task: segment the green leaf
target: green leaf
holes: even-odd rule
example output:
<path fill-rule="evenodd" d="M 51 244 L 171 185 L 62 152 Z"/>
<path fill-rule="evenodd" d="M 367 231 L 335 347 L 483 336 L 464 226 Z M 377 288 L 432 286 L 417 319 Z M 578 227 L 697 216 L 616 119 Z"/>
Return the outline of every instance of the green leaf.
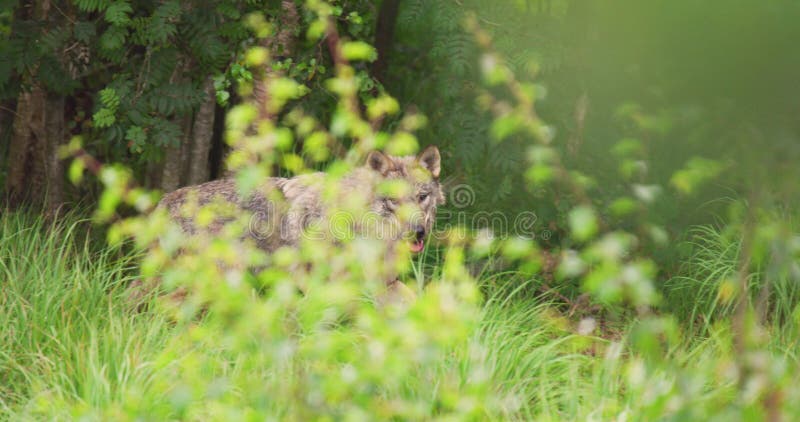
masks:
<path fill-rule="evenodd" d="M 139 126 L 131 126 L 126 132 L 125 139 L 130 141 L 130 150 L 138 152 L 142 152 L 147 138 L 146 132 Z"/>
<path fill-rule="evenodd" d="M 367 115 L 371 120 L 375 120 L 385 115 L 389 115 L 396 114 L 399 110 L 399 104 L 397 100 L 387 95 L 383 95 L 379 97 L 371 99 L 367 102 Z"/>
<path fill-rule="evenodd" d="M 487 84 L 494 86 L 505 83 L 511 79 L 513 75 L 510 70 L 506 67 L 496 55 L 492 54 L 484 54 L 481 58 L 481 70 L 484 78 Z"/>
<path fill-rule="evenodd" d="M 650 224 L 646 228 L 647 232 L 653 242 L 657 245 L 661 246 L 665 246 L 669 240 L 669 235 L 666 230 L 659 226 Z"/>
<path fill-rule="evenodd" d="M 109 127 L 116 122 L 115 112 L 113 110 L 106 108 L 102 108 L 93 115 L 93 122 L 95 127 L 102 128 Z"/>
<path fill-rule="evenodd" d="M 725 169 L 725 166 L 720 162 L 700 157 L 694 157 L 690 159 L 685 168 L 674 173 L 669 183 L 680 192 L 687 195 L 694 193 L 699 187 L 699 186 L 716 177 Z"/>
<path fill-rule="evenodd" d="M 637 201 L 632 198 L 628 197 L 621 197 L 613 201 L 609 207 L 612 214 L 618 217 L 623 217 L 628 215 L 636 211 L 639 205 Z"/>
<path fill-rule="evenodd" d="M 584 242 L 591 239 L 598 232 L 598 219 L 594 209 L 588 206 L 578 206 L 571 211 L 568 216 L 568 220 L 571 232 L 573 237 L 580 242 Z"/>
<path fill-rule="evenodd" d="M 547 165 L 552 164 L 558 161 L 558 155 L 554 148 L 545 146 L 533 146 L 528 149 L 528 159 L 531 163 Z"/>
<path fill-rule="evenodd" d="M 568 250 L 563 252 L 555 275 L 561 280 L 576 277 L 584 273 L 588 267 L 584 261 L 582 260 L 577 252 L 573 250 Z"/>
<path fill-rule="evenodd" d="M 71 162 L 68 172 L 68 175 L 71 182 L 75 185 L 79 185 L 82 180 L 83 176 L 83 172 L 85 169 L 85 165 L 83 159 L 76 159 Z"/>
<path fill-rule="evenodd" d="M 257 188 L 262 185 L 268 176 L 267 171 L 261 166 L 248 166 L 237 172 L 236 179 L 237 190 L 242 197 L 246 197 Z"/>
<path fill-rule="evenodd" d="M 661 192 L 661 186 L 657 185 L 653 185 L 634 184 L 632 187 L 633 192 L 637 199 L 646 204 L 650 204 L 653 203 Z"/>
<path fill-rule="evenodd" d="M 225 106 L 227 105 L 230 98 L 230 94 L 229 91 L 225 90 L 216 90 L 216 99 L 217 103 L 221 106 Z"/>
<path fill-rule="evenodd" d="M 342 54 L 347 60 L 354 61 L 366 61 L 371 62 L 377 59 L 377 52 L 373 46 L 365 42 L 359 41 L 351 41 L 343 44 L 341 48 Z"/>
<path fill-rule="evenodd" d="M 262 65 L 269 60 L 269 53 L 267 49 L 262 47 L 251 47 L 245 54 L 245 63 L 249 66 L 254 67 Z"/>
<path fill-rule="evenodd" d="M 133 12 L 132 8 L 128 2 L 123 0 L 119 0 L 114 2 L 106 9 L 105 18 L 107 22 L 117 25 L 122 25 L 128 23 L 130 20 L 128 14 Z"/>
<path fill-rule="evenodd" d="M 121 202 L 121 197 L 118 191 L 113 189 L 105 189 L 102 194 L 98 203 L 98 208 L 94 216 L 101 222 L 104 222 L 111 218 L 115 212 L 117 207 Z"/>
<path fill-rule="evenodd" d="M 504 257 L 513 260 L 525 258 L 536 251 L 536 250 L 531 240 L 520 237 L 511 237 L 502 243 L 501 251 Z"/>
<path fill-rule="evenodd" d="M 270 81 L 270 92 L 272 97 L 279 101 L 284 101 L 298 98 L 304 95 L 308 92 L 308 88 L 289 78 L 281 78 Z"/>
<path fill-rule="evenodd" d="M 76 0 L 76 4 L 80 10 L 88 12 L 92 12 L 102 10 L 109 6 L 110 2 L 107 0 Z"/>
<path fill-rule="evenodd" d="M 401 131 L 396 133 L 389 141 L 386 147 L 386 152 L 393 155 L 402 156 L 409 155 L 418 150 L 419 146 L 416 136 L 410 133 Z"/>
<path fill-rule="evenodd" d="M 553 179 L 555 175 L 555 171 L 553 167 L 549 165 L 540 165 L 534 164 L 526 171 L 525 176 L 527 180 L 531 183 L 536 186 L 541 186 L 549 182 Z"/>
<path fill-rule="evenodd" d="M 621 140 L 614 145 L 612 149 L 612 153 L 616 156 L 620 158 L 625 158 L 640 157 L 644 153 L 644 149 L 641 141 L 637 139 L 631 138 L 626 138 Z"/>
<path fill-rule="evenodd" d="M 322 131 L 317 131 L 308 136 L 303 144 L 304 152 L 310 156 L 314 161 L 319 162 L 327 160 L 330 156 L 330 152 L 327 145 L 328 143 L 328 135 Z M 291 132 L 289 132 L 290 136 Z"/>
<path fill-rule="evenodd" d="M 96 27 L 94 22 L 76 22 L 73 30 L 73 34 L 76 40 L 86 43 L 89 43 L 92 38 L 96 36 Z"/>
<path fill-rule="evenodd" d="M 511 113 L 497 118 L 492 122 L 490 130 L 491 134 L 495 140 L 500 141 L 505 139 L 520 130 L 522 123 L 522 119 L 516 114 Z"/>
<path fill-rule="evenodd" d="M 105 88 L 99 92 L 100 99 L 103 105 L 107 108 L 112 110 L 116 110 L 120 103 L 120 99 L 116 92 L 113 88 Z"/>
<path fill-rule="evenodd" d="M 308 41 L 315 42 L 321 38 L 324 34 L 327 28 L 327 21 L 319 19 L 312 22 L 309 26 L 306 34 Z"/>
<path fill-rule="evenodd" d="M 100 39 L 100 45 L 103 50 L 116 50 L 121 48 L 124 44 L 129 31 L 124 27 L 116 25 L 112 25 L 104 32 Z"/>

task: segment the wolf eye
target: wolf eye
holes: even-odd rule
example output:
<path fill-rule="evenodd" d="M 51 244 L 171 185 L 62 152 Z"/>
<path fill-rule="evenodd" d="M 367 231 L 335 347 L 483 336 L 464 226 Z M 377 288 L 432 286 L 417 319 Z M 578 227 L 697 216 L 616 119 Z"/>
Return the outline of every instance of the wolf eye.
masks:
<path fill-rule="evenodd" d="M 390 209 L 394 209 L 398 207 L 399 203 L 396 199 L 392 198 L 383 198 L 384 205 L 388 208 Z"/>
<path fill-rule="evenodd" d="M 418 196 L 418 201 L 421 202 L 425 201 L 428 198 L 429 194 L 427 193 L 420 193 Z"/>

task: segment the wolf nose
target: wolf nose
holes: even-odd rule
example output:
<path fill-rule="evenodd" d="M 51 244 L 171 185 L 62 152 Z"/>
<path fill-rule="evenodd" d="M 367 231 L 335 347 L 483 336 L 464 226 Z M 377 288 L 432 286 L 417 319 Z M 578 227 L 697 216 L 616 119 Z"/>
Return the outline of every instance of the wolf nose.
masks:
<path fill-rule="evenodd" d="M 415 232 L 415 236 L 417 241 L 421 240 L 424 238 L 425 234 L 425 228 L 422 226 L 418 226 L 414 228 Z"/>

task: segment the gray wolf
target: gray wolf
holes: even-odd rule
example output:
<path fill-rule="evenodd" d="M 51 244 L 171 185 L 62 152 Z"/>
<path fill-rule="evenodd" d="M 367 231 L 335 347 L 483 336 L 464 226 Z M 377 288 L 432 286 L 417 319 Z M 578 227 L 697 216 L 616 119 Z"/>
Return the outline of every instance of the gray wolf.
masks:
<path fill-rule="evenodd" d="M 439 180 L 441 160 L 438 148 L 430 146 L 415 156 L 393 156 L 375 150 L 368 155 L 364 164 L 337 178 L 325 173 L 311 173 L 289 178 L 273 177 L 265 179 L 261 186 L 245 196 L 239 195 L 235 179 L 227 178 L 179 189 L 164 196 L 157 207 L 166 211 L 185 233 L 192 234 L 203 232 L 215 234 L 234 219 L 246 219 L 248 224 L 241 239 L 254 242 L 257 247 L 267 253 L 272 253 L 282 247 L 298 247 L 303 240 L 326 239 L 336 242 L 342 241 L 343 231 L 350 236 L 362 236 L 381 240 L 387 260 L 392 259 L 405 248 L 405 252 L 417 253 L 423 250 L 425 240 L 431 232 L 438 206 L 444 204 L 444 194 Z M 195 210 L 210 204 L 218 204 L 223 211 L 215 215 L 213 221 L 200 224 Z M 397 275 L 387 273 L 385 282 L 390 286 L 397 281 Z M 329 230 L 341 221 L 347 221 L 347 230 Z"/>

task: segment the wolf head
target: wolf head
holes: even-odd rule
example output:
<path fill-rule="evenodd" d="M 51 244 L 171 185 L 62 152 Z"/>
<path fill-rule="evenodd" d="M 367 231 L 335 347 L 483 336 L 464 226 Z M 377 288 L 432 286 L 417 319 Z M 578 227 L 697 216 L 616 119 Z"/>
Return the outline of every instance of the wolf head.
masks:
<path fill-rule="evenodd" d="M 389 222 L 401 239 L 408 241 L 409 249 L 414 253 L 422 251 L 426 237 L 431 232 L 435 217 L 437 207 L 443 204 L 445 199 L 439 179 L 441 159 L 438 147 L 430 146 L 415 156 L 392 156 L 379 151 L 373 151 L 367 157 L 366 166 L 384 185 L 378 187 L 370 205 L 371 210 Z"/>

